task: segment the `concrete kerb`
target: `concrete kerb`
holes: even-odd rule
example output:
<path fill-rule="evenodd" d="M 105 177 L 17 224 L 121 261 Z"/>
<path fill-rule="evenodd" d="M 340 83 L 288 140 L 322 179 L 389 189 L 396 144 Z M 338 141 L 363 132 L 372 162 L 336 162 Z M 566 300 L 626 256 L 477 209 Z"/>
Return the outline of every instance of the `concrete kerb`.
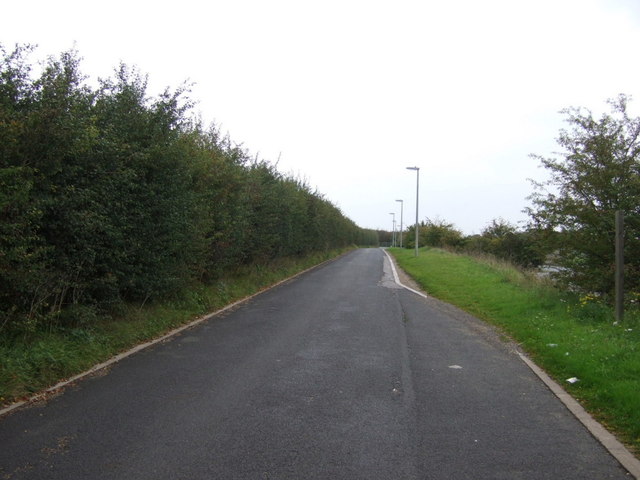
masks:
<path fill-rule="evenodd" d="M 243 298 L 220 309 L 200 317 L 186 324 L 176 328 L 161 336 L 144 343 L 138 345 L 126 351 L 112 357 L 106 361 L 96 365 L 85 371 L 62 381 L 24 400 L 18 401 L 0 409 L 0 418 L 19 408 L 46 398 L 73 383 L 110 366 L 142 350 L 165 341 L 184 331 L 194 327 L 206 321 L 238 306 L 268 291 L 292 280 L 304 274 L 336 260 L 346 254 L 346 253 L 325 261 L 297 273 L 261 290 L 253 294 Z"/>
<path fill-rule="evenodd" d="M 609 452 L 626 470 L 638 480 L 640 480 L 640 461 L 631 452 L 597 421 L 570 395 L 556 382 L 530 359 L 521 352 L 517 352 L 520 358 L 540 379 L 556 396 L 565 406 Z M 388 252 L 384 250 L 392 269 L 395 282 L 400 286 L 425 298 L 429 298 L 425 294 L 406 286 L 400 282 L 393 259 Z"/>
<path fill-rule="evenodd" d="M 597 421 L 572 397 L 565 390 L 530 359 L 519 351 L 518 354 L 522 360 L 545 384 L 560 400 L 566 407 L 589 431 L 629 473 L 637 479 L 640 479 L 640 461 L 631 452 Z"/>

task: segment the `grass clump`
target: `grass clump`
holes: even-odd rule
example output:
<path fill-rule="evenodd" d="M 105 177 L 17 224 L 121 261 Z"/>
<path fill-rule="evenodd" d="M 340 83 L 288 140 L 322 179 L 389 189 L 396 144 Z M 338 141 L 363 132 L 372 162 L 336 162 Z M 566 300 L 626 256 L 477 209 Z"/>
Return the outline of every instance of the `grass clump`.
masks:
<path fill-rule="evenodd" d="M 637 308 L 627 312 L 624 323 L 615 323 L 612 308 L 602 303 L 593 295 L 580 295 L 562 292 L 554 288 L 549 281 L 519 270 L 503 262 L 450 253 L 443 250 L 429 248 L 420 250 L 420 255 L 416 258 L 412 250 L 390 249 L 400 265 L 430 295 L 452 304 L 498 327 L 520 344 L 529 355 L 588 409 L 591 414 L 618 434 L 637 454 L 640 450 L 640 316 Z M 577 377 L 579 382 L 572 384 L 565 382 L 569 377 Z"/>
<path fill-rule="evenodd" d="M 228 273 L 209 285 L 195 284 L 170 300 L 160 303 L 122 306 L 115 316 L 97 316 L 92 312 L 78 312 L 77 318 L 84 318 L 72 327 L 49 326 L 26 330 L 0 331 L 0 405 L 5 405 L 29 396 L 106 360 L 111 357 L 136 345 L 153 339 L 202 315 L 218 309 L 268 287 L 299 272 L 342 254 L 349 248 L 314 254 L 299 258 L 282 258 L 265 263 L 242 266 Z"/>

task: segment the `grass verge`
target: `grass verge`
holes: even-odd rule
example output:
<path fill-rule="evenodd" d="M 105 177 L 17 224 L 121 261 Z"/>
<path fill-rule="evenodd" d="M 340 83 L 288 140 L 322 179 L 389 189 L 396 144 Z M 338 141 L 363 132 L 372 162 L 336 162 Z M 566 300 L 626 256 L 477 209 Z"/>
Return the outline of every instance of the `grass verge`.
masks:
<path fill-rule="evenodd" d="M 595 418 L 612 431 L 638 456 L 640 449 L 640 326 L 638 311 L 629 311 L 623 324 L 615 325 L 612 310 L 592 297 L 567 294 L 554 289 L 550 283 L 520 271 L 504 263 L 455 254 L 437 249 L 421 249 L 419 257 L 414 257 L 414 250 L 389 249 L 400 266 L 430 295 L 452 304 L 498 327 L 517 342 L 538 365 L 544 369 L 590 412 Z M 573 377 L 579 378 L 578 382 L 571 384 L 566 380 Z"/>
<path fill-rule="evenodd" d="M 269 263 L 242 267 L 210 285 L 195 285 L 172 300 L 144 306 L 134 305 L 124 306 L 120 314 L 113 318 L 99 318 L 87 325 L 52 329 L 0 336 L 0 406 L 20 400 L 88 369 L 131 347 L 160 336 L 209 312 L 214 311 L 266 288 L 299 272 L 345 253 L 348 249 L 310 255 L 303 258 L 289 258 L 276 260 Z"/>

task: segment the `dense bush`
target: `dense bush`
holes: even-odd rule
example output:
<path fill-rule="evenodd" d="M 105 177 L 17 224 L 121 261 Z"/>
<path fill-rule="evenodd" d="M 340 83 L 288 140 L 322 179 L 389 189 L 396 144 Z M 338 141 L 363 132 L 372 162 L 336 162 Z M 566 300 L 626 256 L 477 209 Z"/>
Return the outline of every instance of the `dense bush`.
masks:
<path fill-rule="evenodd" d="M 502 219 L 494 219 L 482 230 L 481 234 L 466 236 L 451 223 L 439 218 L 433 220 L 427 219 L 419 223 L 419 246 L 426 246 L 446 249 L 462 253 L 488 255 L 503 259 L 524 268 L 533 268 L 541 266 L 558 241 L 556 235 L 551 235 L 547 232 L 533 229 L 522 230 Z M 404 234 L 404 247 L 410 249 L 415 248 L 415 226 L 410 226 Z M 391 232 L 378 232 L 380 241 L 391 236 Z"/>
<path fill-rule="evenodd" d="M 419 246 L 429 246 L 433 247 L 454 249 L 460 245 L 463 239 L 463 234 L 459 230 L 455 228 L 455 225 L 439 218 L 433 219 L 427 219 L 419 223 L 419 239 Z M 406 248 L 415 248 L 415 226 L 410 226 L 404 236 Z"/>
<path fill-rule="evenodd" d="M 480 235 L 467 236 L 461 244 L 461 249 L 468 252 L 489 254 L 508 261 L 516 265 L 527 268 L 540 267 L 544 262 L 549 249 L 548 242 L 541 232 L 533 230 L 522 230 L 502 219 L 494 219 L 483 229 Z"/>
<path fill-rule="evenodd" d="M 250 158 L 247 152 L 220 135 L 215 128 L 206 129 L 191 116 L 187 89 L 168 90 L 153 99 L 148 95 L 146 77 L 122 65 L 96 89 L 89 88 L 80 72 L 78 55 L 73 51 L 48 60 L 38 75 L 34 75 L 29 60 L 32 48 L 19 46 L 10 52 L 1 48 L 0 69 L 0 329 L 7 325 L 34 328 L 43 321 L 49 324 L 75 321 L 70 312 L 84 312 L 83 319 L 92 318 L 91 312 L 106 310 L 125 301 L 144 302 L 174 293 L 195 280 L 212 280 L 228 269 L 246 263 L 341 247 L 351 244 L 377 244 L 377 233 L 360 229 L 327 200 L 296 179 L 284 176 L 268 163 Z"/>

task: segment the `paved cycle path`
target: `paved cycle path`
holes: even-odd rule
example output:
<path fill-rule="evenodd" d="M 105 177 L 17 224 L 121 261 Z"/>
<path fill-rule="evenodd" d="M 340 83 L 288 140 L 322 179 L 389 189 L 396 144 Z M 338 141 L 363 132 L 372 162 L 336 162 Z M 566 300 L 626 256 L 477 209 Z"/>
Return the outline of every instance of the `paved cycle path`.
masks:
<path fill-rule="evenodd" d="M 361 249 L 294 279 L 167 341 L 130 356 L 101 374 L 78 382 L 47 402 L 22 408 L 0 420 L 0 479 L 368 479 L 630 479 L 627 473 L 586 430 L 504 342 L 479 322 L 439 306 L 395 285 L 381 249 Z"/>

